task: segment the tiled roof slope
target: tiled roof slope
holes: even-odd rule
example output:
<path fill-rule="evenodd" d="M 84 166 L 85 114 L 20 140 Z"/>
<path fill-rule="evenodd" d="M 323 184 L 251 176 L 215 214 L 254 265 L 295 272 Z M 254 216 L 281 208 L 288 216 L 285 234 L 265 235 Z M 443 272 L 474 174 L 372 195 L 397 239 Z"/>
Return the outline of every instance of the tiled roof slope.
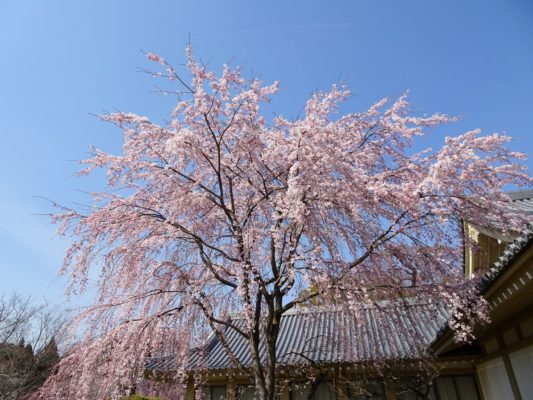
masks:
<path fill-rule="evenodd" d="M 516 205 L 517 209 L 522 212 L 526 214 L 533 214 L 533 190 L 520 190 L 516 191 L 512 191 L 506 193 L 513 201 L 513 204 Z"/>
<path fill-rule="evenodd" d="M 283 315 L 281 319 L 281 326 L 277 344 L 277 358 L 280 365 L 297 365 L 309 362 L 325 364 L 344 362 L 360 362 L 381 360 L 410 359 L 417 359 L 433 340 L 438 332 L 447 321 L 447 315 L 443 306 L 427 304 L 397 305 L 362 310 L 358 318 L 348 312 L 327 310 L 294 312 Z M 217 339 L 213 339 L 205 352 L 196 351 L 192 353 L 188 369 L 205 368 L 212 370 L 234 368 L 221 344 Z M 251 366 L 251 359 L 247 341 L 234 330 L 229 330 L 227 334 L 227 342 L 235 355 L 245 367 Z M 170 356 L 149 359 L 146 365 L 147 370 L 168 371 L 175 370 L 175 359 Z M 244 320 L 235 320 L 236 324 L 244 324 Z"/>
<path fill-rule="evenodd" d="M 503 274 L 512 265 L 514 260 L 533 243 L 533 224 L 528 224 L 527 226 L 515 240 L 507 246 L 501 255 L 482 278 L 480 284 L 480 289 L 481 293 L 487 290 L 497 278 Z"/>

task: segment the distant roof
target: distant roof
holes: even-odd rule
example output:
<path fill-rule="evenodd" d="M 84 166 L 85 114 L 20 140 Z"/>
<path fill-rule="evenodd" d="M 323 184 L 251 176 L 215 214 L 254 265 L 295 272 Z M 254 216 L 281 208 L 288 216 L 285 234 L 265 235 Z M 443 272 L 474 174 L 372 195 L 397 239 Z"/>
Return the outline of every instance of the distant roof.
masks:
<path fill-rule="evenodd" d="M 405 306 L 396 305 L 379 308 L 369 308 L 361 311 L 359 319 L 349 312 L 325 310 L 314 311 L 302 310 L 285 314 L 281 318 L 281 327 L 277 344 L 277 357 L 279 365 L 296 365 L 311 362 L 319 364 L 350 362 L 354 363 L 381 360 L 418 359 L 435 338 L 438 331 L 447 323 L 447 313 L 443 306 L 425 303 Z M 210 370 L 234 368 L 218 338 L 213 338 L 204 351 L 197 350 L 193 352 L 188 369 L 206 368 Z M 251 359 L 247 340 L 230 328 L 227 333 L 227 343 L 244 367 L 251 367 Z M 175 357 L 170 356 L 147 359 L 146 367 L 149 370 L 162 371 L 171 371 L 176 369 Z M 235 320 L 236 324 L 244 325 L 244 320 Z"/>
<path fill-rule="evenodd" d="M 533 190 L 529 189 L 530 190 L 523 190 L 511 191 L 506 193 L 511 199 L 518 209 L 518 210 L 527 214 L 533 214 Z"/>

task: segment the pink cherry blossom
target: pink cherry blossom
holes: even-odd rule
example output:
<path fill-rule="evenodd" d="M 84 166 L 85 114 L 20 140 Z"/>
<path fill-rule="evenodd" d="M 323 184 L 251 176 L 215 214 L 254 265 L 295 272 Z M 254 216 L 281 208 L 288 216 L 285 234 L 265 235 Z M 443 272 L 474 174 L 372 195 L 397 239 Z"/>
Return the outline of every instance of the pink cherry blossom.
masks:
<path fill-rule="evenodd" d="M 469 220 L 481 227 L 498 226 L 519 230 L 525 219 L 509 207 L 510 200 L 503 192 L 508 185 L 531 185 L 531 180 L 520 162 L 525 157 L 505 147 L 511 138 L 502 134 L 483 135 L 477 129 L 448 139 L 440 149 L 414 153 L 412 143 L 430 128 L 454 120 L 442 114 L 421 117 L 411 116 L 406 94 L 394 101 L 383 99 L 364 112 L 339 114 L 339 105 L 350 98 L 350 89 L 334 85 L 330 91 L 309 97 L 303 117 L 292 120 L 279 116 L 269 123 L 260 108 L 278 92 L 278 81 L 268 85 L 244 78 L 239 70 L 225 66 L 220 77 L 195 60 L 190 46 L 186 51 L 190 80 L 181 76 L 162 57 L 148 52 L 148 59 L 161 64 L 181 94 L 167 124 L 161 125 L 144 116 L 122 112 L 103 115 L 101 119 L 115 124 L 124 132 L 124 147 L 119 155 L 94 148 L 81 173 L 88 174 L 101 167 L 107 172 L 107 190 L 93 194 L 92 206 L 86 210 L 62 209 L 51 217 L 61 233 L 75 239 L 65 256 L 62 273 L 70 277 L 69 290 L 75 293 L 85 290 L 91 268 L 100 271 L 96 302 L 73 322 L 73 330 L 84 327 L 84 337 L 71 349 L 36 397 L 47 399 L 118 398 L 129 391 L 143 374 L 145 357 L 171 354 L 176 356 L 174 396 L 181 399 L 189 349 L 202 344 L 207 335 L 217 335 L 223 344 L 227 329 L 236 330 L 248 340 L 253 362 L 251 373 L 260 399 L 273 399 L 276 367 L 275 346 L 280 315 L 314 298 L 333 308 L 354 311 L 381 302 L 407 298 L 448 303 L 451 326 L 462 340 L 471 338 L 473 322 L 486 319 L 485 304 L 472 290 L 475 280 L 467 281 L 462 273 L 462 221 Z M 248 321 L 244 330 L 234 326 L 228 316 L 237 312 Z M 259 358 L 259 337 L 266 337 L 266 360 Z M 227 353 L 237 369 L 240 363 Z"/>

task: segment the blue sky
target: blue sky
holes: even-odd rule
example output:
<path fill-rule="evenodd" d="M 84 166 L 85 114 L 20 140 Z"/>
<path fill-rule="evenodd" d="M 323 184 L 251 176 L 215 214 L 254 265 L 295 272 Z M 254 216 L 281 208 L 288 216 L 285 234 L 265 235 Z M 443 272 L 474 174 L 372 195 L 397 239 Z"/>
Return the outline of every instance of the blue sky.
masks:
<path fill-rule="evenodd" d="M 442 143 L 444 135 L 454 135 L 478 127 L 487 133 L 505 131 L 514 137 L 511 147 L 532 155 L 533 113 L 533 2 L 526 0 L 424 1 L 205 1 L 201 2 L 159 1 L 49 1 L 1 0 L 0 5 L 0 293 L 12 290 L 62 303 L 64 281 L 56 276 L 67 241 L 54 237 L 54 229 L 41 214 L 53 211 L 42 196 L 69 206 L 87 202 L 86 191 L 103 189 L 102 175 L 76 179 L 77 160 L 86 157 L 89 144 L 111 151 L 120 151 L 120 132 L 91 115 L 107 110 L 133 111 L 162 122 L 172 106 L 172 99 L 152 93 L 154 81 L 137 69 L 149 66 L 140 50 L 157 52 L 178 65 L 184 60 L 183 49 L 190 36 L 198 56 L 216 69 L 228 59 L 269 82 L 279 79 L 283 86 L 270 109 L 289 117 L 298 115 L 308 94 L 317 89 L 325 89 L 339 81 L 349 84 L 355 94 L 345 109 L 359 111 L 384 96 L 396 97 L 409 88 L 413 112 L 420 114 L 440 112 L 461 116 L 460 122 L 435 131 L 424 143 L 436 147 Z"/>

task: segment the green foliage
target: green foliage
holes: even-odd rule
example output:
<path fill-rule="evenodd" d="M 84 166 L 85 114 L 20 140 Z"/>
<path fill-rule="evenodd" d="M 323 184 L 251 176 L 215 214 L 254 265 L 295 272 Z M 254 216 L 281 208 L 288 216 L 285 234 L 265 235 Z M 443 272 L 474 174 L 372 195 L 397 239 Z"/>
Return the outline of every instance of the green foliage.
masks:
<path fill-rule="evenodd" d="M 308 288 L 302 289 L 298 294 L 298 299 L 302 299 L 304 298 L 311 297 L 303 303 L 302 302 L 302 306 L 318 306 L 322 304 L 322 303 L 319 296 L 318 295 L 318 288 L 316 284 L 311 284 Z"/>
<path fill-rule="evenodd" d="M 123 399 L 124 400 L 158 400 L 158 398 L 156 397 L 148 397 L 142 396 L 138 394 L 135 394 Z"/>

